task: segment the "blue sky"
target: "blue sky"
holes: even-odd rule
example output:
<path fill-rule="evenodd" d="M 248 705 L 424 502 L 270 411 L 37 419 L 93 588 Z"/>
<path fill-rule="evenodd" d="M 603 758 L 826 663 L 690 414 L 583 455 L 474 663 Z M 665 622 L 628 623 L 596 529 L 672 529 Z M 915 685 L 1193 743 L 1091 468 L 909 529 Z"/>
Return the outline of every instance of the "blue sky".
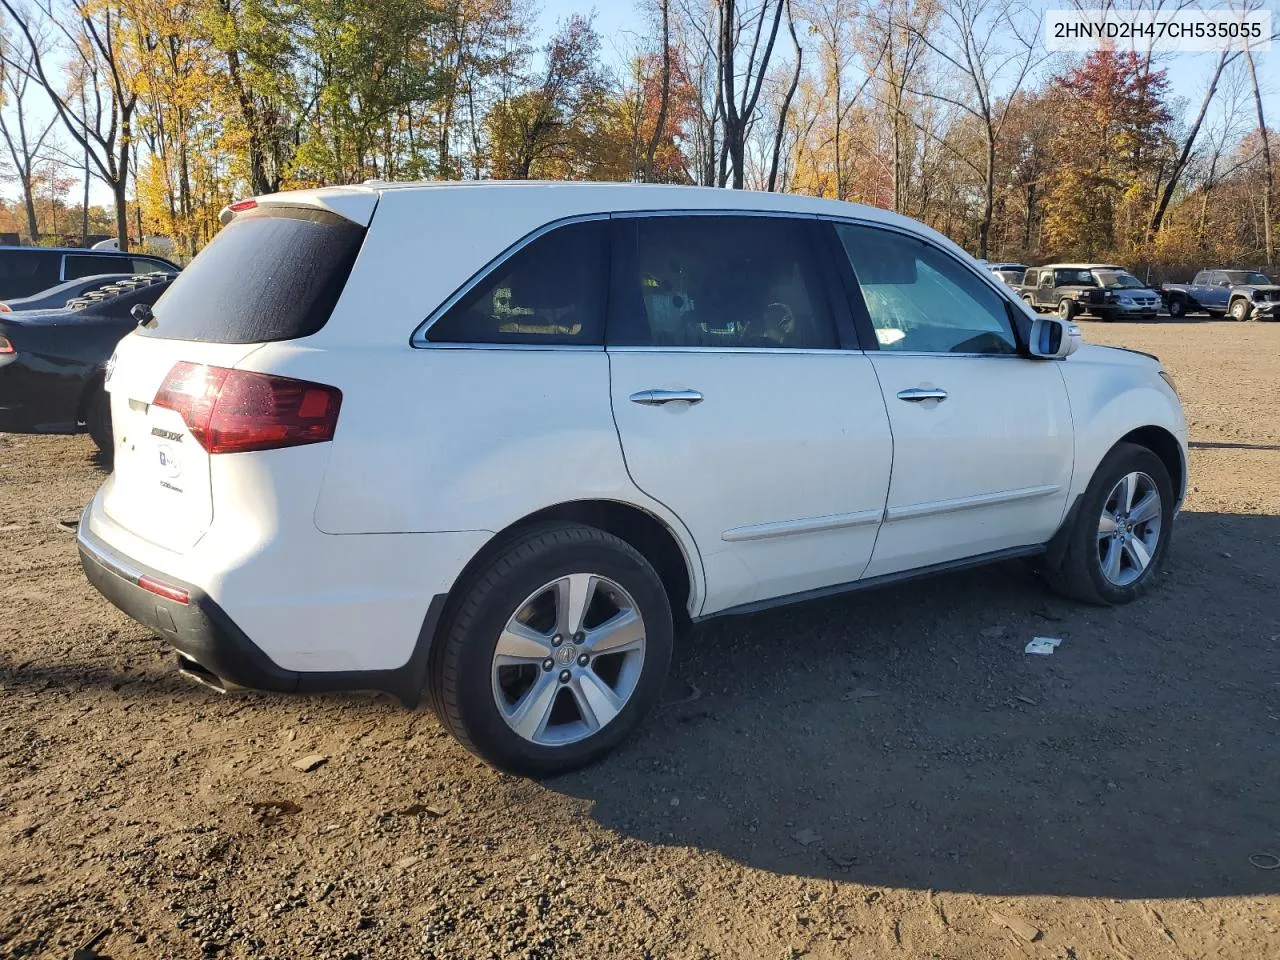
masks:
<path fill-rule="evenodd" d="M 591 3 L 580 0 L 542 0 L 539 25 L 544 34 L 550 34 L 558 21 L 574 13 L 595 13 L 595 26 L 605 41 L 606 54 L 620 46 L 625 50 L 627 35 L 641 35 L 645 27 L 640 0 L 597 0 Z M 1194 114 L 1202 100 L 1209 75 L 1216 61 L 1217 53 L 1169 54 L 1161 65 L 1167 68 L 1172 94 L 1188 100 L 1187 111 Z M 1280 125 L 1280 90 L 1274 78 L 1280 77 L 1275 61 L 1280 54 L 1279 49 L 1255 54 L 1259 75 L 1262 80 L 1265 96 L 1264 105 L 1270 126 Z M 1039 0 L 1042 9 L 1064 9 L 1072 7 L 1071 2 Z"/>
<path fill-rule="evenodd" d="M 603 39 L 603 55 L 613 63 L 622 63 L 646 28 L 640 0 L 541 0 L 538 21 L 539 28 L 544 38 L 553 32 L 557 22 L 575 13 L 594 13 L 595 26 Z M 1167 69 L 1173 95 L 1186 99 L 1185 112 L 1192 115 L 1198 109 L 1216 54 L 1169 54 L 1161 64 Z M 1256 54 L 1259 74 L 1263 81 L 1265 96 L 1264 103 L 1270 126 L 1280 125 L 1280 77 L 1275 62 L 1280 53 L 1279 49 Z M 110 204 L 110 193 L 101 183 L 94 181 L 91 192 L 91 203 Z M 1062 1 L 1037 0 L 1047 9 L 1070 6 Z M 0 190 L 6 196 L 15 196 L 14 186 L 7 183 Z"/>

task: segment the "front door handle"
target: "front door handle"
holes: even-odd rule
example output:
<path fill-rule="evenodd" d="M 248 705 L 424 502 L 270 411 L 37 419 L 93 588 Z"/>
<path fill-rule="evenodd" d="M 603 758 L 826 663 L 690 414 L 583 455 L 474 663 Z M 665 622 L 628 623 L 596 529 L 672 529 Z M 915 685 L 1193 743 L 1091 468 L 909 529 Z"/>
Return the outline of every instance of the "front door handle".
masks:
<path fill-rule="evenodd" d="M 699 391 L 690 389 L 678 390 L 651 389 L 639 391 L 630 395 L 629 399 L 633 402 L 644 405 L 657 406 L 675 402 L 685 402 L 691 405 L 701 402 L 704 398 Z"/>
<path fill-rule="evenodd" d="M 909 402 L 917 403 L 929 400 L 944 401 L 948 396 L 947 391 L 936 388 L 910 388 L 899 391 L 896 395 L 898 399 Z"/>

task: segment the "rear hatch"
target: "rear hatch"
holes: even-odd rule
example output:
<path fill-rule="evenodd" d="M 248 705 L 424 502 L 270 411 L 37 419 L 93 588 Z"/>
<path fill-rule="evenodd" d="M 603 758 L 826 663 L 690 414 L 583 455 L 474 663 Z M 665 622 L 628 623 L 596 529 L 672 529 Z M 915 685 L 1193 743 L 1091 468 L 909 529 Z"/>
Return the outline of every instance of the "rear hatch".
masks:
<path fill-rule="evenodd" d="M 255 374 L 226 375 L 264 344 L 314 335 L 327 321 L 359 252 L 376 195 L 371 195 L 367 213 L 361 224 L 319 207 L 265 204 L 242 209 L 172 284 L 154 306 L 152 319 L 121 340 L 109 364 L 106 379 L 115 437 L 114 472 L 103 493 L 103 507 L 112 520 L 148 541 L 178 553 L 189 549 L 211 525 L 215 510 L 210 468 L 212 457 L 253 457 L 256 451 L 325 439 L 314 418 L 336 415 L 340 394 L 333 390 L 329 408 L 322 387 Z M 240 434 L 227 443 L 227 429 L 210 429 L 213 417 Z M 300 426 L 299 409 L 314 422 Z M 234 403 L 227 398 L 231 384 L 236 386 Z"/>

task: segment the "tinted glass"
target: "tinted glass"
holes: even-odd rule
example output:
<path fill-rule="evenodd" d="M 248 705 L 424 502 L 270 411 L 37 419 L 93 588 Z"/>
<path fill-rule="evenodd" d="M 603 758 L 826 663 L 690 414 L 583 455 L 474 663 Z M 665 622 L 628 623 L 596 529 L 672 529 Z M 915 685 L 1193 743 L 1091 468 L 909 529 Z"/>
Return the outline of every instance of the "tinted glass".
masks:
<path fill-rule="evenodd" d="M 138 330 L 143 336 L 208 342 L 253 343 L 305 337 L 318 331 L 326 322 L 346 282 L 365 233 L 363 227 L 324 211 L 272 206 L 240 214 L 175 278 L 155 307 L 156 325 Z"/>
<path fill-rule="evenodd" d="M 610 342 L 619 345 L 787 349 L 832 349 L 838 345 L 822 284 L 812 264 L 806 225 L 781 218 L 722 216 L 656 216 L 623 220 L 619 228 L 629 238 L 621 276 L 615 279 L 615 317 L 611 317 Z"/>
<path fill-rule="evenodd" d="M 1208 281 L 1208 273 L 1202 272 L 1196 275 L 1191 285 L 1205 285 Z"/>
<path fill-rule="evenodd" d="M 0 296 L 13 298 L 33 294 L 58 284 L 62 255 L 54 251 L 0 250 Z"/>
<path fill-rule="evenodd" d="M 175 271 L 173 267 L 161 261 L 144 258 L 133 258 L 131 261 L 131 269 L 134 274 L 142 274 L 154 272 L 160 272 L 171 273 Z"/>
<path fill-rule="evenodd" d="M 1055 272 L 1055 285 L 1061 286 L 1066 285 L 1089 286 L 1095 285 L 1092 273 L 1089 269 L 1060 269 Z"/>
<path fill-rule="evenodd" d="M 530 242 L 490 272 L 426 331 L 427 339 L 434 342 L 563 345 L 600 345 L 602 341 L 607 251 L 607 222 L 602 220 L 563 225 Z"/>
<path fill-rule="evenodd" d="M 112 257 L 97 255 L 70 255 L 65 256 L 64 273 L 64 279 L 69 280 L 93 276 L 101 274 L 129 272 L 130 268 L 129 258 Z"/>
<path fill-rule="evenodd" d="M 921 240 L 877 228 L 839 224 L 836 228 L 856 275 L 881 350 L 910 352 L 1014 354 L 1017 348 L 1005 301 L 979 277 L 963 267 L 957 260 Z"/>

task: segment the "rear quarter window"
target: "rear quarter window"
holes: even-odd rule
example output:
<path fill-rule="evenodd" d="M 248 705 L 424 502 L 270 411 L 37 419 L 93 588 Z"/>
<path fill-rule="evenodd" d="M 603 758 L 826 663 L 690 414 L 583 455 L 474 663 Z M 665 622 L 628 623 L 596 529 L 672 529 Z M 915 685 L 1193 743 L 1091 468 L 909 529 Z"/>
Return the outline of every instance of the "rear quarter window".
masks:
<path fill-rule="evenodd" d="M 365 228 L 329 212 L 308 208 L 265 206 L 241 214 L 231 221 L 172 283 L 154 307 L 155 324 L 138 330 L 142 336 L 203 342 L 254 343 L 295 339 L 315 334 L 325 325 L 346 283 L 365 234 Z"/>

